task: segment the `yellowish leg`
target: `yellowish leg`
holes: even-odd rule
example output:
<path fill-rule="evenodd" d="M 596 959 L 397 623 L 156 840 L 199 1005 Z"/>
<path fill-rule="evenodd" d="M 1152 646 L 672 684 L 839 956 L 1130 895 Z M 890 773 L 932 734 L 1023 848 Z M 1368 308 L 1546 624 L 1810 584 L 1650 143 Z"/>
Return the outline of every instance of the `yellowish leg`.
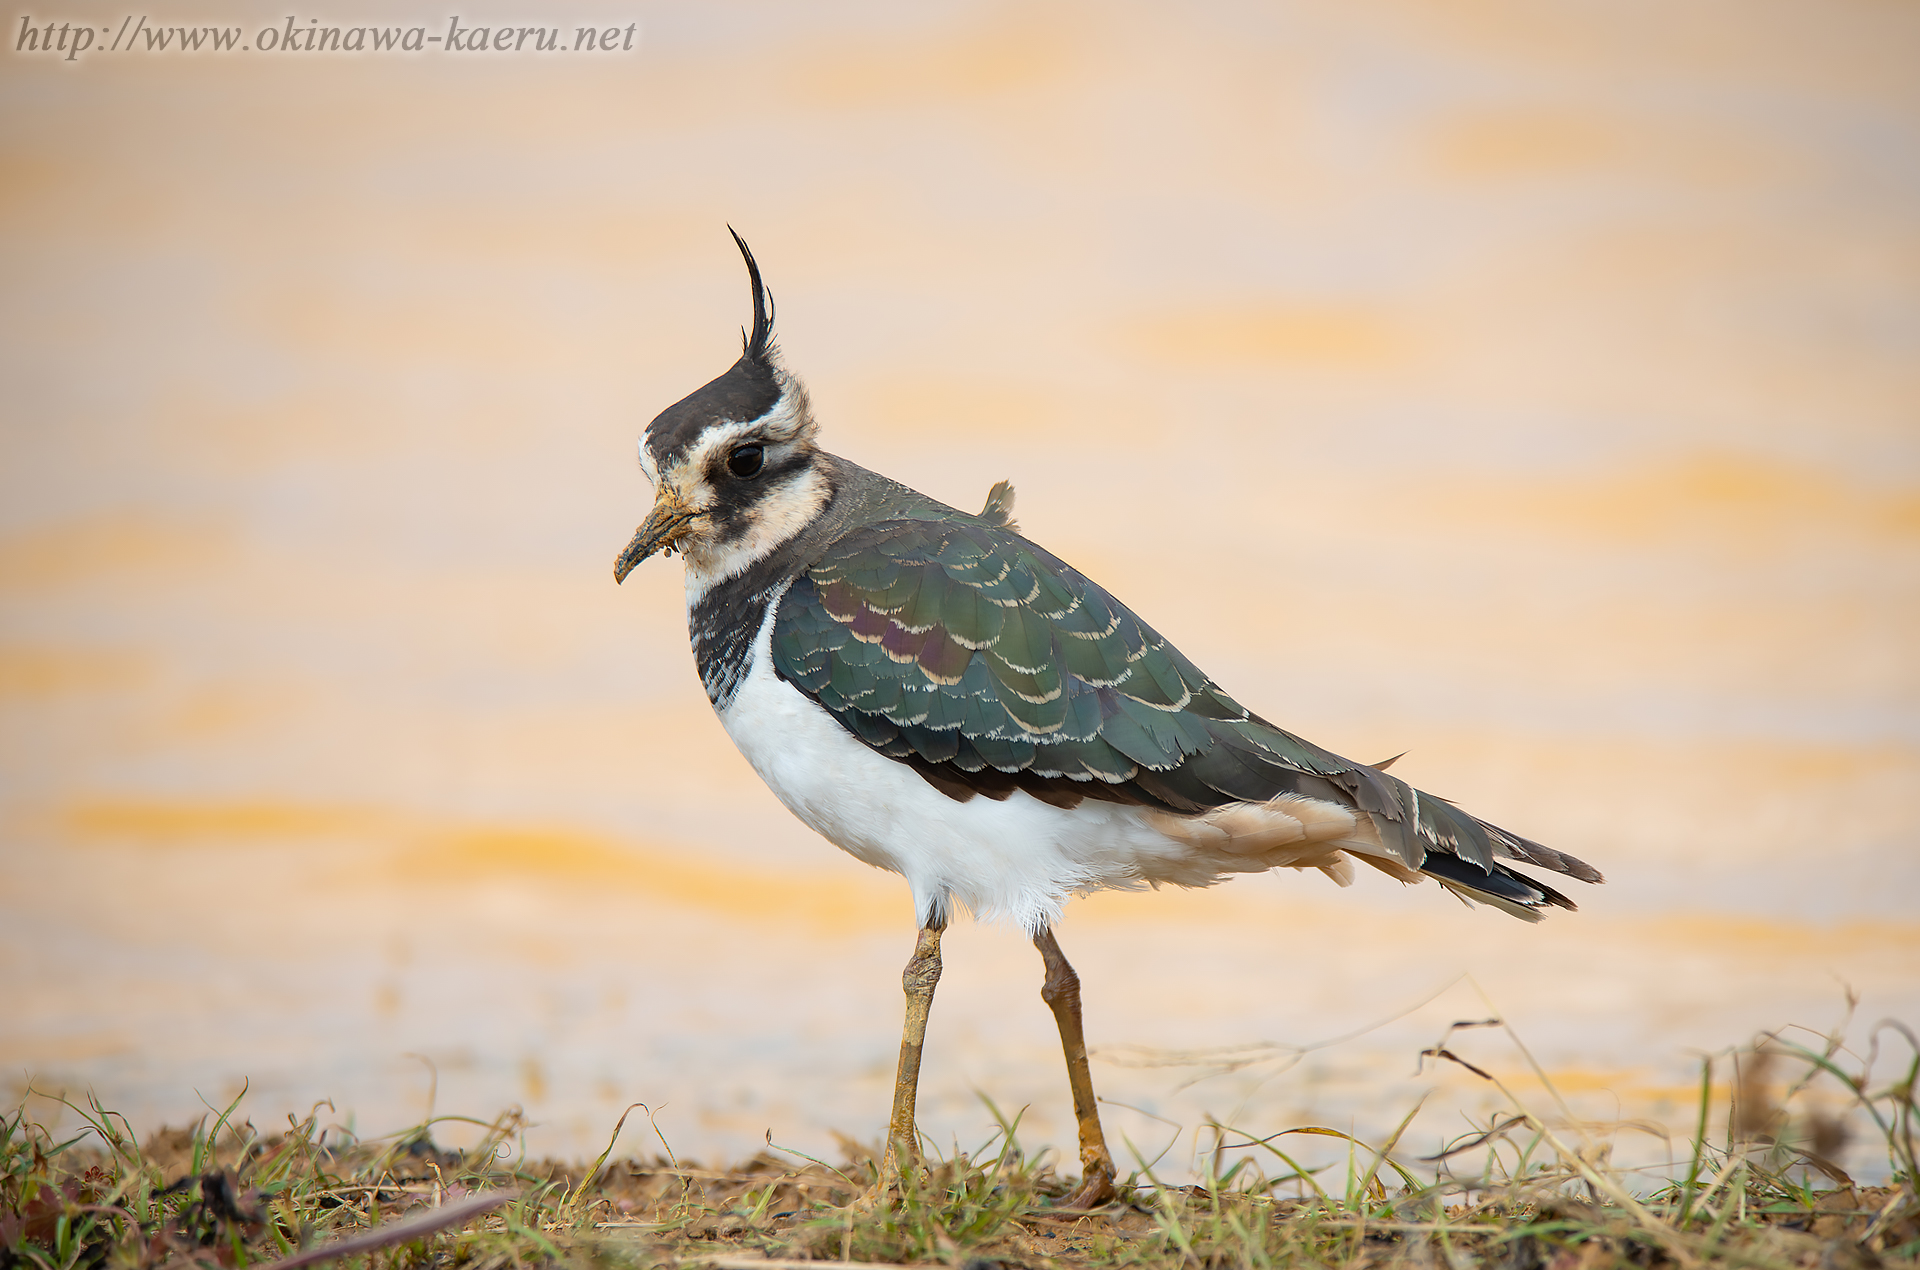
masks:
<path fill-rule="evenodd" d="M 877 1185 L 860 1202 L 869 1205 L 882 1199 L 897 1183 L 903 1167 L 909 1167 L 919 1158 L 915 1111 L 917 1087 L 927 1023 L 934 994 L 941 972 L 940 942 L 943 926 L 930 925 L 919 930 L 916 948 L 902 975 L 906 1009 L 888 1137 Z"/>
<path fill-rule="evenodd" d="M 1078 1129 L 1083 1177 L 1081 1186 L 1062 1206 L 1073 1209 L 1089 1209 L 1105 1205 L 1115 1197 L 1115 1167 L 1103 1135 L 1092 1085 L 1083 1031 L 1078 977 L 1061 950 L 1049 928 L 1034 936 L 1034 943 L 1043 957 L 1046 973 L 1041 995 L 1055 1016 L 1063 1046 Z"/>

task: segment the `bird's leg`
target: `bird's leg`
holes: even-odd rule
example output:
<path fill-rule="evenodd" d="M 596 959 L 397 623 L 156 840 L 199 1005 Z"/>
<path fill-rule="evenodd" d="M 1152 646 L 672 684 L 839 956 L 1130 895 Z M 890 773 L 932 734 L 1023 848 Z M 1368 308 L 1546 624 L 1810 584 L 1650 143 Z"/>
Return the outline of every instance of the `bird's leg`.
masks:
<path fill-rule="evenodd" d="M 1083 1177 L 1081 1186 L 1062 1206 L 1071 1209 L 1090 1209 L 1106 1204 L 1114 1198 L 1115 1165 L 1104 1139 L 1092 1085 L 1082 1022 L 1078 975 L 1067 961 L 1049 927 L 1033 938 L 1043 958 L 1047 974 L 1040 994 L 1054 1014 L 1061 1035 L 1078 1129 Z"/>
<path fill-rule="evenodd" d="M 919 932 L 915 950 L 901 977 L 907 1002 L 888 1137 L 877 1184 L 866 1200 L 876 1201 L 898 1182 L 902 1167 L 909 1166 L 919 1157 L 915 1111 L 918 1079 L 926 1029 L 934 994 L 941 972 L 940 942 L 944 923 L 926 925 Z"/>

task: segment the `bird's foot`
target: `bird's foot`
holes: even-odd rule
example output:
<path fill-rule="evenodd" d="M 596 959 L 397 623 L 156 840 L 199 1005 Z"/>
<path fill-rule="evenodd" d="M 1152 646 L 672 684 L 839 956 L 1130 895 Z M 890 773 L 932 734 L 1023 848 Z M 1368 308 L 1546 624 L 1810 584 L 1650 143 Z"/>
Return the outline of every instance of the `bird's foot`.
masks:
<path fill-rule="evenodd" d="M 1111 1159 L 1103 1157 L 1092 1160 L 1083 1160 L 1083 1178 L 1079 1187 L 1056 1207 L 1056 1211 L 1091 1211 L 1106 1206 L 1118 1196 L 1114 1183 L 1115 1171 Z"/>
<path fill-rule="evenodd" d="M 854 1216 L 867 1216 L 883 1209 L 892 1207 L 898 1200 L 898 1180 L 881 1179 L 843 1207 L 843 1211 Z"/>
<path fill-rule="evenodd" d="M 883 1209 L 891 1209 L 899 1204 L 902 1194 L 902 1166 L 895 1150 L 887 1150 L 880 1159 L 875 1182 L 845 1206 L 844 1211 L 856 1215 L 867 1215 Z M 912 1161 L 906 1167 L 917 1167 L 917 1161 Z"/>

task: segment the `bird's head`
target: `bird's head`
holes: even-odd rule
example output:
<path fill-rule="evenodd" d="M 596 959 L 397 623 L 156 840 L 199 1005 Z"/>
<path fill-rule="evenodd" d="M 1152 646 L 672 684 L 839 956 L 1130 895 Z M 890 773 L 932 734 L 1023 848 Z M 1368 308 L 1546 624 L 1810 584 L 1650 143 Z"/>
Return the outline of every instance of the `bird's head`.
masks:
<path fill-rule="evenodd" d="M 651 554 L 679 550 L 691 572 L 713 580 L 731 576 L 804 527 L 817 514 L 829 494 L 826 480 L 817 467 L 816 428 L 803 386 L 781 367 L 772 338 L 772 306 L 751 251 L 737 233 L 733 235 L 749 271 L 754 317 L 741 357 L 723 374 L 659 414 L 646 429 L 639 446 L 640 466 L 655 488 L 655 505 L 615 564 L 617 582 Z"/>

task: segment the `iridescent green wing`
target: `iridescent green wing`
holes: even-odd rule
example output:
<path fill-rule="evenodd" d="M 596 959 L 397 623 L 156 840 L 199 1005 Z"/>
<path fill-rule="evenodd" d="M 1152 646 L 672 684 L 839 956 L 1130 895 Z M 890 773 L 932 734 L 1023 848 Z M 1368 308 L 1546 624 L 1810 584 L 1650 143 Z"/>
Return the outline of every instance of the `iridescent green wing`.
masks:
<path fill-rule="evenodd" d="M 771 642 L 776 672 L 824 707 L 853 735 L 882 754 L 908 763 L 953 796 L 1005 797 L 1016 788 L 1067 806 L 1089 797 L 1195 812 L 1232 802 L 1296 793 L 1353 804 L 1391 825 L 1419 823 L 1430 843 L 1491 859 L 1478 823 L 1435 800 L 1433 814 L 1422 816 L 1418 796 L 1397 780 L 1319 748 L 1251 715 L 1146 623 L 1077 571 L 1012 531 L 970 519 L 882 521 L 844 539 L 791 585 L 779 605 Z M 1425 849 L 1410 840 L 1392 845 L 1416 866 Z"/>

